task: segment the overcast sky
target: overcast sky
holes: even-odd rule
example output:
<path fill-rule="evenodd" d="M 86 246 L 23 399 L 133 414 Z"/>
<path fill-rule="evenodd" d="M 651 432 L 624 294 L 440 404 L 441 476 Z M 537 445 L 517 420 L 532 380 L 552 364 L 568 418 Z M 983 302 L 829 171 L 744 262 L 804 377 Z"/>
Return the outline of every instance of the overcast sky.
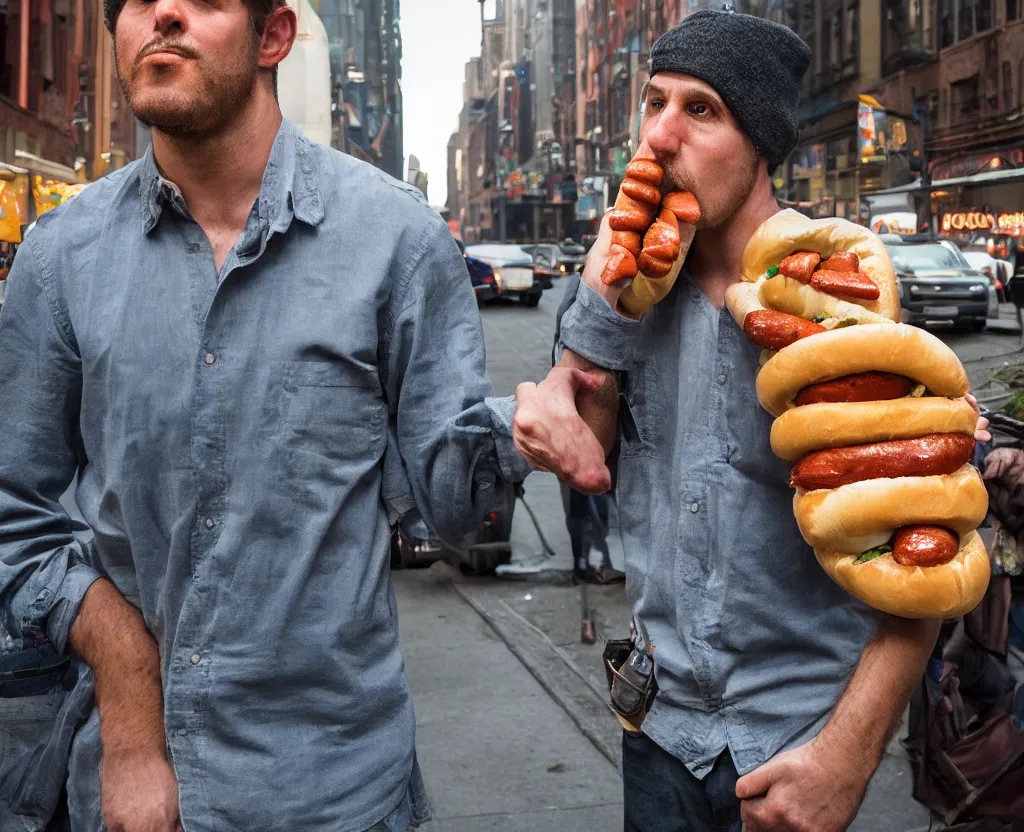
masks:
<path fill-rule="evenodd" d="M 480 54 L 480 8 L 477 0 L 401 0 L 401 24 L 403 43 L 404 152 L 407 166 L 409 155 L 416 155 L 428 176 L 428 197 L 432 205 L 444 205 L 446 198 L 447 141 L 456 127 L 462 103 L 464 67 L 467 60 Z"/>

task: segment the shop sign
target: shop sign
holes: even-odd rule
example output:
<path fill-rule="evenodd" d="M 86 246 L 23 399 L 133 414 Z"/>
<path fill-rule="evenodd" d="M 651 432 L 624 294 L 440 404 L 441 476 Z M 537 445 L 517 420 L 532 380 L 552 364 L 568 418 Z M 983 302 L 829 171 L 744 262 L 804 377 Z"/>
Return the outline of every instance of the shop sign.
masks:
<path fill-rule="evenodd" d="M 989 230 L 1014 236 L 1024 235 L 1024 212 L 1008 212 L 998 215 L 980 212 L 956 212 L 944 214 L 942 221 L 942 232 L 947 233 L 966 231 L 982 231 Z"/>
<path fill-rule="evenodd" d="M 984 154 L 976 154 L 957 159 L 933 163 L 931 167 L 932 181 L 963 177 L 987 170 L 1006 168 L 1011 169 L 1024 165 L 1024 149 L 1013 149 Z"/>
<path fill-rule="evenodd" d="M 882 162 L 886 162 L 885 133 L 885 112 L 872 107 L 863 101 L 858 101 L 858 139 L 860 160 L 863 164 Z"/>

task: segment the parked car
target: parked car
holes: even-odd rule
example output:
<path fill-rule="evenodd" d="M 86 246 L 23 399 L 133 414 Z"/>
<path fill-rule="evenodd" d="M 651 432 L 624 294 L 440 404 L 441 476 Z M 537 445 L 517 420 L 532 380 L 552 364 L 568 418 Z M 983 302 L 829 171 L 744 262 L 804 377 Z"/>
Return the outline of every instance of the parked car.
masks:
<path fill-rule="evenodd" d="M 956 246 L 948 241 L 924 242 L 912 242 L 895 235 L 882 235 L 896 272 L 901 303 L 906 321 L 916 325 L 968 327 L 980 333 L 986 326 L 988 316 L 998 316 L 998 304 L 995 287 L 984 273 L 973 268 Z"/>
<path fill-rule="evenodd" d="M 551 288 L 551 281 L 555 278 L 561 277 L 581 271 L 585 263 L 587 250 L 571 239 L 567 239 L 560 244 L 544 243 L 521 247 L 533 255 L 534 263 L 534 272 L 541 280 L 547 282 L 546 288 Z"/>
<path fill-rule="evenodd" d="M 534 307 L 538 305 L 543 292 L 543 283 L 535 276 L 532 256 L 518 245 L 510 244 L 487 243 L 468 246 L 466 250 L 470 257 L 482 261 L 493 268 L 496 280 L 500 280 L 502 297 L 517 297 L 521 303 Z"/>
<path fill-rule="evenodd" d="M 997 259 L 983 249 L 963 250 L 962 251 L 964 257 L 972 267 L 985 273 L 995 287 L 999 303 L 1008 302 L 1008 297 L 1006 285 L 1013 272 L 1012 264 L 1007 261 Z"/>
<path fill-rule="evenodd" d="M 456 241 L 465 259 L 478 304 L 486 303 L 500 296 L 502 289 L 500 281 L 497 277 L 493 268 L 487 263 L 469 255 L 465 246 L 458 238 Z"/>

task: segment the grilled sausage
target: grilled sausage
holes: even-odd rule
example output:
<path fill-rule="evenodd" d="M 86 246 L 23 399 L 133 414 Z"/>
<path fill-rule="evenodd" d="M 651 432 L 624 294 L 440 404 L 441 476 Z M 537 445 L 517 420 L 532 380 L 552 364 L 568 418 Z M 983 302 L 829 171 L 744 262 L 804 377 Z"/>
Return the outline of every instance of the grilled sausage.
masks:
<path fill-rule="evenodd" d="M 634 159 L 627 164 L 625 173 L 627 178 L 634 178 L 651 184 L 658 188 L 661 186 L 663 178 L 663 169 L 654 161 L 650 159 Z"/>
<path fill-rule="evenodd" d="M 893 545 L 893 559 L 901 565 L 927 567 L 938 566 L 949 562 L 955 558 L 959 550 L 959 537 L 947 529 L 935 526 L 918 525 L 903 527 L 897 530 Z"/>
<path fill-rule="evenodd" d="M 701 215 L 699 205 L 693 194 L 689 192 L 671 192 L 662 198 L 662 207 L 669 209 L 680 223 L 695 225 L 699 222 Z"/>
<path fill-rule="evenodd" d="M 611 235 L 611 246 L 620 245 L 632 254 L 634 258 L 640 255 L 642 244 L 642 239 L 640 233 L 629 231 L 613 231 Z"/>
<path fill-rule="evenodd" d="M 785 276 L 806 284 L 810 281 L 812 274 L 821 261 L 821 255 L 815 252 L 797 252 L 781 260 L 779 271 Z"/>
<path fill-rule="evenodd" d="M 882 401 L 901 398 L 910 394 L 916 386 L 914 381 L 906 377 L 884 372 L 866 372 L 847 376 L 809 386 L 800 391 L 795 398 L 795 405 L 800 406 L 823 402 L 847 402 Z"/>
<path fill-rule="evenodd" d="M 653 205 L 657 205 L 661 199 L 661 194 L 658 187 L 650 183 L 637 178 L 628 177 L 621 182 L 620 191 L 636 201 Z"/>
<path fill-rule="evenodd" d="M 968 462 L 973 454 L 975 443 L 974 437 L 963 434 L 946 433 L 929 435 L 921 438 L 883 442 L 817 451 L 807 454 L 794 465 L 791 474 L 791 486 L 805 490 L 832 489 L 860 481 L 873 479 L 951 474 Z"/>
<path fill-rule="evenodd" d="M 610 249 L 600 276 L 603 283 L 609 285 L 623 279 L 632 278 L 637 275 L 638 268 L 636 260 L 630 251 L 620 245 L 613 244 Z"/>
<path fill-rule="evenodd" d="M 743 331 L 753 343 L 764 348 L 776 350 L 782 349 L 803 338 L 826 331 L 825 327 L 797 316 L 771 310 L 756 310 L 747 314 L 743 323 Z"/>
<path fill-rule="evenodd" d="M 809 282 L 812 287 L 828 294 L 868 300 L 877 300 L 881 294 L 879 288 L 869 276 L 861 272 L 843 272 L 823 269 L 814 272 L 810 277 Z"/>
<path fill-rule="evenodd" d="M 820 269 L 846 273 L 859 271 L 860 265 L 859 257 L 855 252 L 836 252 L 829 258 L 820 264 Z"/>
<path fill-rule="evenodd" d="M 678 221 L 672 211 L 663 207 L 656 220 L 650 227 L 644 236 L 642 252 L 650 257 L 673 264 L 679 254 L 680 248 L 680 235 Z"/>

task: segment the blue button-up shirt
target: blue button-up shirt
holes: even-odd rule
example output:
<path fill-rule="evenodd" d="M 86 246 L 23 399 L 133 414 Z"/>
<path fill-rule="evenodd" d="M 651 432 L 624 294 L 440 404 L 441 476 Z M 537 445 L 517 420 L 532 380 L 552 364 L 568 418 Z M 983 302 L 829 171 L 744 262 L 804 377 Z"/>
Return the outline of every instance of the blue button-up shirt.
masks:
<path fill-rule="evenodd" d="M 642 729 L 701 778 L 728 747 L 741 774 L 750 771 L 781 750 L 805 742 L 821 728 L 844 689 L 876 622 L 873 614 L 829 579 L 800 535 L 793 513 L 788 464 L 773 454 L 768 443 L 772 417 L 760 407 L 754 391 L 760 349 L 749 342 L 726 309 L 717 310 L 683 272 L 670 294 L 636 323 L 615 314 L 597 294 L 584 285 L 561 321 L 561 343 L 622 375 L 624 404 L 620 417 L 616 491 L 626 564 L 627 595 L 653 641 L 659 693 Z"/>
<path fill-rule="evenodd" d="M 188 830 L 239 829 L 366 830 L 404 803 L 414 772 L 414 716 L 398 646 L 395 599 L 388 569 L 390 520 L 415 504 L 435 533 L 464 543 L 506 481 L 522 479 L 530 471 L 509 439 L 510 400 L 490 400 L 481 324 L 463 258 L 444 222 L 413 189 L 352 158 L 306 140 L 285 121 L 274 143 L 260 193 L 239 239 L 218 273 L 211 246 L 176 187 L 160 176 L 151 152 L 41 218 L 18 251 L 0 321 L 0 622 L 14 638 L 36 625 L 62 650 L 85 590 L 102 574 L 141 610 L 161 654 L 167 744 L 178 779 L 183 823 Z M 71 749 L 69 795 L 75 829 L 100 830 L 98 718 L 93 711 Z M 57 500 L 78 471 L 77 504 L 94 535 L 80 540 Z M 31 783 L 12 802 L 31 801 Z"/>

